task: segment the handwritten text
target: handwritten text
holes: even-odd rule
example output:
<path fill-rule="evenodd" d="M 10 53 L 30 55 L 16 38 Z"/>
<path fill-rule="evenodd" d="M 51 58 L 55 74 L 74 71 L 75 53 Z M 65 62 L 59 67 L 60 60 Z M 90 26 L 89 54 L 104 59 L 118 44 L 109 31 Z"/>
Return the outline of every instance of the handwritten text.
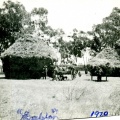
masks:
<path fill-rule="evenodd" d="M 25 111 L 24 114 L 22 109 L 18 109 L 17 112 L 19 114 L 22 116 L 20 120 L 55 120 L 56 119 L 57 120 L 59 118 L 57 116 L 51 115 L 49 115 L 46 111 L 46 113 L 44 116 L 42 112 L 38 115 L 40 116 L 30 116 L 30 112 L 29 111 Z M 53 114 L 57 114 L 58 110 L 55 108 L 53 109 L 51 109 L 51 111 Z"/>
<path fill-rule="evenodd" d="M 102 112 L 97 111 L 93 111 L 90 116 L 93 117 L 103 117 L 108 116 L 108 111 Z"/>

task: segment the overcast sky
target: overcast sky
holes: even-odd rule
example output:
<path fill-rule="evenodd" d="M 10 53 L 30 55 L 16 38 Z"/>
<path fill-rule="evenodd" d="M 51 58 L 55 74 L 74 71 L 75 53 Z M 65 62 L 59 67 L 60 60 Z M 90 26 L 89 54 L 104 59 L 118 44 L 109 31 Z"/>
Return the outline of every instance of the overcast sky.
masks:
<path fill-rule="evenodd" d="M 87 31 L 92 29 L 93 24 L 97 24 L 102 22 L 102 19 L 110 14 L 114 6 L 115 7 L 119 7 L 120 9 L 120 0 L 18 0 L 20 2 L 24 5 L 27 11 L 31 11 L 34 7 L 43 7 L 47 9 L 49 13 L 48 14 L 48 19 L 49 25 L 53 27 L 54 28 L 62 28 L 67 34 L 75 28 L 76 28 L 79 30 Z M 4 0 L 0 0 L 0 4 L 1 6 Z M 12 1 L 16 1 L 17 0 L 12 0 Z"/>

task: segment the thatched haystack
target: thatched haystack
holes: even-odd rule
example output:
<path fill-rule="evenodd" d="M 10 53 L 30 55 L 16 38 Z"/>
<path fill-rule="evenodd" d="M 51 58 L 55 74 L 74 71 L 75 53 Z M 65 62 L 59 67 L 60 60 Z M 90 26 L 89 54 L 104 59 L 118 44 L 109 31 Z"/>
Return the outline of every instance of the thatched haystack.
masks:
<path fill-rule="evenodd" d="M 102 73 L 101 73 L 104 77 L 107 73 L 108 76 L 120 76 L 120 57 L 115 49 L 111 48 L 106 48 L 98 54 L 92 59 L 89 61 L 87 67 L 88 65 L 88 70 L 90 71 L 92 75 L 96 75 L 96 73 L 95 73 L 98 67 L 101 67 L 102 69 Z"/>
<path fill-rule="evenodd" d="M 3 53 L 2 52 L 1 57 L 3 64 L 3 71 L 5 74 L 6 78 L 26 79 L 31 78 L 40 78 L 42 75 L 43 71 L 43 67 L 46 65 L 48 69 L 48 75 L 51 76 L 52 74 L 52 68 L 53 62 L 57 60 L 57 57 L 55 51 L 54 53 L 54 48 L 50 47 L 47 43 L 47 42 L 37 37 L 33 37 L 32 35 L 24 35 L 23 37 L 18 39 L 18 40 Z"/>

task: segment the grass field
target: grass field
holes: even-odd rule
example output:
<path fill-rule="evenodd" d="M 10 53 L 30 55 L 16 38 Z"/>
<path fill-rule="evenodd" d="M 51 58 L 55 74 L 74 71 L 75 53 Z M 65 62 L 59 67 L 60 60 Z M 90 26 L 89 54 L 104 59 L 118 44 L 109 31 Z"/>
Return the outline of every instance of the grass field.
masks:
<path fill-rule="evenodd" d="M 32 116 L 37 115 L 41 112 L 45 113 L 47 112 L 51 114 L 51 109 L 54 108 L 58 109 L 58 113 L 57 114 L 58 118 L 62 119 L 71 118 L 83 118 L 90 117 L 91 112 L 94 111 L 108 111 L 109 115 L 109 116 L 114 115 L 120 115 L 120 77 L 108 77 L 108 81 L 106 82 L 104 81 L 104 77 L 102 82 L 99 82 L 91 81 L 89 75 L 85 75 L 82 71 L 82 76 L 80 77 L 76 77 L 76 79 L 71 81 L 53 81 L 49 78 L 46 80 L 39 79 L 31 80 L 16 80 L 0 79 L 0 120 L 20 120 L 21 116 L 17 114 L 17 110 L 19 109 L 23 109 L 23 111 L 24 111 L 28 110 Z M 95 76 L 94 79 L 96 79 Z"/>

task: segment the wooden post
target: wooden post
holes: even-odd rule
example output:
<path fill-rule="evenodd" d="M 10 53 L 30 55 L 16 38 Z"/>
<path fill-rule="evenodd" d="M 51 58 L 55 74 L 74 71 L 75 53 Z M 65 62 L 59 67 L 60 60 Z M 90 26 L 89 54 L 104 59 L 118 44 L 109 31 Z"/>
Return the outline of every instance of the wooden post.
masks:
<path fill-rule="evenodd" d="M 47 76 L 47 66 L 45 69 L 45 80 Z"/>

